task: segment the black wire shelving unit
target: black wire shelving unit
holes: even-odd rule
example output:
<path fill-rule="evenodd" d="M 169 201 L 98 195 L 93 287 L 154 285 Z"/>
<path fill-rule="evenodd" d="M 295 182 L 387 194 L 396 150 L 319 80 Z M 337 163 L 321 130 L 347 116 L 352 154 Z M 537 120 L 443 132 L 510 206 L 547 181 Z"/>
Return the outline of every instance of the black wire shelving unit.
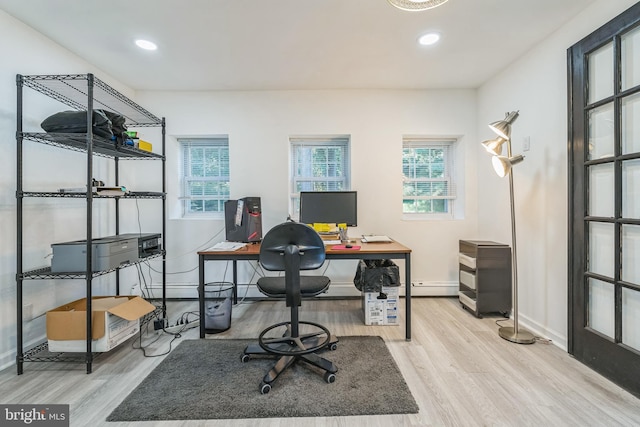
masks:
<path fill-rule="evenodd" d="M 154 319 L 164 319 L 166 315 L 166 253 L 164 249 L 137 262 L 124 264 L 116 268 L 103 271 L 92 271 L 92 249 L 93 199 L 113 199 L 115 204 L 115 224 L 116 234 L 120 234 L 119 206 L 120 200 L 133 199 L 159 199 L 162 205 L 162 244 L 166 248 L 166 123 L 164 118 L 159 118 L 101 80 L 90 74 L 48 75 L 16 75 L 17 96 L 16 144 L 17 180 L 16 198 L 17 202 L 17 269 L 16 277 L 17 349 L 16 362 L 18 375 L 23 374 L 25 362 L 73 362 L 86 364 L 86 373 L 91 373 L 94 360 L 100 354 L 92 352 L 91 334 L 87 334 L 86 351 L 79 353 L 50 353 L 46 342 L 26 349 L 23 338 L 23 288 L 25 280 L 60 279 L 77 279 L 85 281 L 87 304 L 86 331 L 92 331 L 92 278 L 116 272 L 116 294 L 120 293 L 120 270 L 158 257 L 162 257 L 162 289 L 161 306 L 141 319 L 142 326 Z M 82 198 L 87 200 L 86 246 L 86 257 L 87 272 L 52 273 L 50 267 L 24 270 L 23 261 L 23 233 L 25 225 L 23 221 L 24 198 Z M 39 143 L 86 154 L 87 169 L 86 182 L 87 192 L 73 193 L 42 191 L 24 191 L 23 186 L 24 161 L 23 146 L 25 142 Z M 162 162 L 162 192 L 130 192 L 120 195 L 104 195 L 92 192 L 93 166 L 93 156 L 113 159 L 115 163 L 116 186 L 118 182 L 119 160 L 154 160 Z M 87 131 L 83 133 L 61 133 L 23 132 L 24 106 L 23 88 L 30 88 L 75 110 L 87 112 Z M 127 128 L 161 127 L 161 154 L 137 149 L 133 146 L 123 145 L 91 134 L 93 109 L 104 109 L 125 116 Z"/>

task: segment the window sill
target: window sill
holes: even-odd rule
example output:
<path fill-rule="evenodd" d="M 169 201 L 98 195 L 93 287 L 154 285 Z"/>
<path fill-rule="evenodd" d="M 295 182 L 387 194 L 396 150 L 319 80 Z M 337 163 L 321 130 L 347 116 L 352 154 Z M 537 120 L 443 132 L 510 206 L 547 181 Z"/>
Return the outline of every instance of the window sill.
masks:
<path fill-rule="evenodd" d="M 455 220 L 453 214 L 449 213 L 444 213 L 440 214 L 402 214 L 402 221 L 432 221 L 436 220 L 440 221 L 449 220 Z"/>

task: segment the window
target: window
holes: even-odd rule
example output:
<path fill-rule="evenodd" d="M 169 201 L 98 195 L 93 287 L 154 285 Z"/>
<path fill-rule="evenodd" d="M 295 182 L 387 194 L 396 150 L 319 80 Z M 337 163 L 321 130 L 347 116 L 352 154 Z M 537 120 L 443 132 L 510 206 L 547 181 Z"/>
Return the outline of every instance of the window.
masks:
<path fill-rule="evenodd" d="M 291 170 L 290 175 L 291 181 L 290 188 L 291 211 L 294 218 L 299 218 L 299 191 L 344 191 L 350 189 L 350 175 L 349 136 L 334 136 L 332 137 L 300 137 L 290 138 L 291 152 Z"/>
<path fill-rule="evenodd" d="M 441 216 L 453 217 L 453 202 L 455 198 L 455 186 L 452 180 L 455 175 L 453 171 L 453 146 L 454 140 L 449 140 L 422 138 L 405 138 L 403 140 L 403 214 L 408 215 L 422 214 L 422 217 Z"/>
<path fill-rule="evenodd" d="M 229 199 L 229 150 L 227 137 L 214 138 L 180 139 L 182 157 L 182 184 L 183 216 L 224 216 L 224 202 Z"/>

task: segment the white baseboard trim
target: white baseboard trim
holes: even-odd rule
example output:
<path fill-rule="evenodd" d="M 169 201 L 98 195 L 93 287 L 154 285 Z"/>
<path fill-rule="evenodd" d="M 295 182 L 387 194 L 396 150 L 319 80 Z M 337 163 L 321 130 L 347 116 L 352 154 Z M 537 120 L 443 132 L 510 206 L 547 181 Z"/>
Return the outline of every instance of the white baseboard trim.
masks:
<path fill-rule="evenodd" d="M 16 367 L 16 349 L 14 346 L 11 350 L 4 353 L 0 355 L 0 370 L 6 369 L 12 366 Z M 30 348 L 42 343 L 46 341 L 46 334 L 23 343 L 24 348 Z"/>
<path fill-rule="evenodd" d="M 536 336 L 551 340 L 552 344 L 560 348 L 564 351 L 568 351 L 567 336 L 554 331 L 549 329 L 545 327 L 539 323 L 532 320 L 526 316 L 521 313 L 519 315 L 519 326 L 523 327 L 531 332 Z"/>
<path fill-rule="evenodd" d="M 458 296 L 459 285 L 458 282 L 435 282 L 413 281 L 411 291 L 412 296 Z M 405 295 L 402 291 L 400 295 Z"/>

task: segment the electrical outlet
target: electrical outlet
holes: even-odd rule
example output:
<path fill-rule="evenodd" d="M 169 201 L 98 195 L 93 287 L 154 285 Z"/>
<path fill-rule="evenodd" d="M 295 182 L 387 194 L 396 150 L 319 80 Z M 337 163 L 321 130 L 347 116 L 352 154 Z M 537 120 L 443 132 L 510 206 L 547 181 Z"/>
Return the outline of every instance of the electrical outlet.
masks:
<path fill-rule="evenodd" d="M 140 296 L 141 295 L 141 291 L 138 283 L 135 283 L 131 286 L 130 295 L 136 295 Z"/>
<path fill-rule="evenodd" d="M 523 140 L 523 151 L 529 151 L 530 149 L 530 138 L 529 136 L 525 136 Z"/>

